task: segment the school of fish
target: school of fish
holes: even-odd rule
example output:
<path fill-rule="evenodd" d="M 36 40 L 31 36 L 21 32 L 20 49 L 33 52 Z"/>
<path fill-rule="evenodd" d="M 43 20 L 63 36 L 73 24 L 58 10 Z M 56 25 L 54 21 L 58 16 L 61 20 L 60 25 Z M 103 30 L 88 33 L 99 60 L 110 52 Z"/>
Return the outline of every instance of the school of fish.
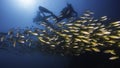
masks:
<path fill-rule="evenodd" d="M 90 11 L 86 11 L 84 14 L 77 19 L 73 21 L 72 22 L 72 18 L 67 21 L 63 21 L 53 24 L 53 26 L 52 27 L 45 22 L 39 22 L 39 25 L 45 28 L 40 29 L 42 28 L 32 27 L 34 28 L 17 29 L 10 29 L 7 34 L 1 33 L 0 34 L 0 46 L 1 48 L 5 46 L 6 44 L 4 43 L 9 43 L 9 46 L 16 48 L 21 46 L 27 46 L 28 48 L 30 47 L 37 48 L 37 50 L 49 53 L 55 54 L 59 54 L 63 56 L 66 55 L 71 55 L 78 56 L 83 53 L 88 52 L 102 52 L 107 54 L 111 54 L 111 57 L 110 55 L 109 60 L 114 60 L 119 58 L 120 54 L 120 21 L 113 22 L 107 23 L 106 23 L 108 20 L 107 16 L 103 16 L 98 19 L 95 19 L 93 16 L 94 13 Z M 49 19 L 46 20 L 56 20 L 51 18 Z M 54 27 L 56 28 L 53 28 Z"/>

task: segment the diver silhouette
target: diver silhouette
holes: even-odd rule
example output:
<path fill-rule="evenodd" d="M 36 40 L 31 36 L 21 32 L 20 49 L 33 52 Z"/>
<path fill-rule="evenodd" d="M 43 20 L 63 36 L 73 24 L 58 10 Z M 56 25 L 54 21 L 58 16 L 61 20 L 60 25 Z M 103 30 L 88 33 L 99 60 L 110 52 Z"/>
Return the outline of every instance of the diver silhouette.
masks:
<path fill-rule="evenodd" d="M 49 10 L 48 9 L 41 6 L 39 6 L 39 11 L 38 11 L 36 16 L 33 20 L 33 22 L 45 21 L 43 22 L 45 22 L 47 18 L 54 17 L 55 19 L 56 16 Z"/>
<path fill-rule="evenodd" d="M 77 17 L 78 15 L 78 14 L 73 8 L 71 4 L 67 3 L 67 7 L 63 8 L 63 11 L 62 9 L 61 13 L 57 19 L 57 23 L 58 22 L 66 18 L 67 19 L 71 18 L 72 17 Z"/>
<path fill-rule="evenodd" d="M 52 13 L 54 12 L 52 12 L 46 8 L 45 8 L 41 6 L 39 6 L 39 10 L 44 17 L 47 15 L 45 15 L 46 13 L 51 15 L 52 16 L 56 18 L 56 15 Z"/>
<path fill-rule="evenodd" d="M 36 24 L 40 25 L 41 23 L 45 22 L 47 24 L 47 26 L 50 26 L 53 27 L 53 25 L 49 22 L 49 20 L 46 20 L 51 17 L 57 17 L 50 11 L 49 10 L 41 6 L 39 6 L 39 11 L 37 13 L 36 17 L 33 19 L 33 22 L 35 22 Z M 48 14 L 45 13 L 48 13 Z M 49 14 L 49 15 L 48 15 Z"/>
<path fill-rule="evenodd" d="M 37 16 L 35 17 L 33 21 L 35 22 L 44 21 L 45 22 L 47 18 L 53 17 L 56 21 L 55 23 L 57 23 L 65 19 L 69 19 L 73 17 L 76 18 L 78 14 L 77 13 L 74 9 L 71 4 L 67 3 L 67 6 L 64 8 L 63 9 L 60 13 L 60 14 L 61 15 L 57 16 L 52 12 L 46 8 L 45 8 L 41 6 L 39 6 L 39 11 L 37 12 Z"/>
<path fill-rule="evenodd" d="M 45 16 L 41 15 L 41 13 L 42 12 L 38 11 L 36 16 L 33 20 L 33 22 L 41 22 L 39 21 L 44 22 L 48 21 L 46 19 L 50 17 L 51 17 L 51 15 Z"/>

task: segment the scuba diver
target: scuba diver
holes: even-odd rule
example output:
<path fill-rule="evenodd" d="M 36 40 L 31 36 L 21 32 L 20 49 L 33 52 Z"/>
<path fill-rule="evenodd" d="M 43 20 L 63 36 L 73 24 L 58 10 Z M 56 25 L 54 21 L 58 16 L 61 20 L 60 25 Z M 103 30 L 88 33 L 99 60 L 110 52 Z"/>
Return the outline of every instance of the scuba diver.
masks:
<path fill-rule="evenodd" d="M 46 16 L 45 13 L 47 13 L 56 18 L 58 17 L 55 15 L 49 10 L 41 6 L 39 6 L 39 10 L 44 17 Z"/>
<path fill-rule="evenodd" d="M 45 16 L 41 15 L 41 12 L 38 11 L 36 16 L 33 20 L 33 22 L 41 22 L 39 21 L 44 22 L 48 21 L 46 19 L 50 17 L 51 17 L 51 15 Z"/>
<path fill-rule="evenodd" d="M 33 22 L 45 21 L 46 19 L 52 17 L 57 18 L 51 11 L 41 6 L 39 6 L 39 11 L 38 11 L 36 16 L 33 20 Z M 46 14 L 47 14 L 47 15 L 46 16 Z M 49 14 L 49 15 L 48 16 L 48 14 Z"/>
<path fill-rule="evenodd" d="M 39 11 L 38 11 L 36 16 L 33 20 L 33 22 L 39 25 L 40 25 L 42 21 L 42 24 L 44 21 L 47 25 L 48 26 L 52 26 L 52 25 L 49 20 L 46 20 L 50 18 L 50 17 L 57 18 L 51 11 L 41 6 L 39 6 Z"/>
<path fill-rule="evenodd" d="M 72 5 L 67 3 L 67 6 L 64 8 L 63 9 L 60 14 L 61 15 L 57 16 L 54 14 L 49 10 L 41 6 L 39 6 L 39 10 L 37 14 L 36 18 L 34 18 L 34 22 L 45 21 L 46 21 L 47 18 L 53 17 L 56 21 L 56 23 L 61 21 L 65 19 L 69 19 L 73 17 L 74 18 L 76 18 L 78 14 L 77 13 L 73 8 Z M 46 16 L 46 14 L 47 14 L 47 15 Z M 49 15 L 48 16 L 48 14 L 49 14 Z"/>
<path fill-rule="evenodd" d="M 70 19 L 72 17 L 77 17 L 78 13 L 73 9 L 72 5 L 67 3 L 67 7 L 63 8 L 63 10 L 62 10 L 60 15 L 57 19 L 57 23 L 58 22 L 66 18 L 66 19 Z"/>

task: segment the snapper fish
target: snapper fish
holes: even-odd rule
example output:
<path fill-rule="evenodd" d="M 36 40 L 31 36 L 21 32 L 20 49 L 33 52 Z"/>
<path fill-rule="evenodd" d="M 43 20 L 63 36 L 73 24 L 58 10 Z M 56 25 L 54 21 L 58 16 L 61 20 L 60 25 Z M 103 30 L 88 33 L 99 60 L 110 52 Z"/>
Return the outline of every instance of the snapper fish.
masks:
<path fill-rule="evenodd" d="M 119 58 L 118 56 L 113 56 L 108 59 L 110 60 L 115 60 Z"/>
<path fill-rule="evenodd" d="M 91 49 L 96 52 L 100 52 L 100 49 L 94 47 L 94 48 Z"/>
<path fill-rule="evenodd" d="M 3 42 L 5 40 L 5 36 L 1 36 L 3 37 L 0 37 L 0 41 Z"/>
<path fill-rule="evenodd" d="M 19 43 L 24 44 L 26 42 L 23 40 L 18 40 Z"/>
<path fill-rule="evenodd" d="M 114 55 L 116 55 L 115 51 L 113 50 L 105 50 L 104 53 L 108 53 Z"/>
<path fill-rule="evenodd" d="M 34 32 L 32 32 L 32 35 L 36 36 L 40 35 L 38 33 Z"/>
<path fill-rule="evenodd" d="M 101 19 L 101 21 L 106 21 L 108 19 L 107 16 L 102 16 Z"/>

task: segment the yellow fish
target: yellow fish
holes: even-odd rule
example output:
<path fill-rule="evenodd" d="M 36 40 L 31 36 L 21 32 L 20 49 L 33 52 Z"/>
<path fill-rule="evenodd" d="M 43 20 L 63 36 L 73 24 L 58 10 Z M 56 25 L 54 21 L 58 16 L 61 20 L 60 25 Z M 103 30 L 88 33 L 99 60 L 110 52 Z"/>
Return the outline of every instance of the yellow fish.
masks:
<path fill-rule="evenodd" d="M 78 27 L 82 25 L 80 24 L 73 24 Z"/>
<path fill-rule="evenodd" d="M 70 23 L 68 24 L 64 24 L 67 26 L 72 26 L 74 24 Z"/>
<path fill-rule="evenodd" d="M 90 43 L 89 40 L 82 39 L 82 42 L 89 44 Z"/>
<path fill-rule="evenodd" d="M 24 40 L 20 40 L 17 42 L 24 44 L 26 42 Z"/>
<path fill-rule="evenodd" d="M 81 42 L 81 40 L 77 38 L 75 38 L 76 41 Z"/>
<path fill-rule="evenodd" d="M 69 30 L 62 30 L 65 32 L 69 32 Z"/>
<path fill-rule="evenodd" d="M 118 56 L 113 56 L 108 59 L 110 60 L 115 60 L 119 58 Z"/>
<path fill-rule="evenodd" d="M 110 38 L 115 39 L 120 39 L 120 37 L 118 36 L 111 35 L 110 37 L 109 35 Z"/>
<path fill-rule="evenodd" d="M 44 39 L 43 41 L 43 37 L 38 37 L 38 39 L 42 42 L 46 42 Z"/>
<path fill-rule="evenodd" d="M 99 44 L 97 42 L 93 42 L 91 41 L 92 46 L 97 46 Z"/>
<path fill-rule="evenodd" d="M 108 53 L 114 55 L 116 55 L 115 51 L 113 50 L 105 50 L 104 53 Z"/>
<path fill-rule="evenodd" d="M 85 51 L 93 51 L 89 48 L 86 48 Z"/>
<path fill-rule="evenodd" d="M 112 40 L 108 41 L 105 41 L 112 44 L 116 43 L 116 41 Z"/>
<path fill-rule="evenodd" d="M 120 24 L 120 21 L 117 21 L 110 24 L 113 24 L 111 25 Z"/>
<path fill-rule="evenodd" d="M 73 46 L 73 48 L 79 48 L 79 46 Z"/>
<path fill-rule="evenodd" d="M 96 48 L 92 48 L 92 50 L 96 52 L 100 52 L 100 49 Z"/>
<path fill-rule="evenodd" d="M 85 31 L 81 31 L 81 33 L 88 35 L 91 34 L 89 32 Z"/>
<path fill-rule="evenodd" d="M 50 45 L 51 47 L 55 47 L 55 45 Z"/>

